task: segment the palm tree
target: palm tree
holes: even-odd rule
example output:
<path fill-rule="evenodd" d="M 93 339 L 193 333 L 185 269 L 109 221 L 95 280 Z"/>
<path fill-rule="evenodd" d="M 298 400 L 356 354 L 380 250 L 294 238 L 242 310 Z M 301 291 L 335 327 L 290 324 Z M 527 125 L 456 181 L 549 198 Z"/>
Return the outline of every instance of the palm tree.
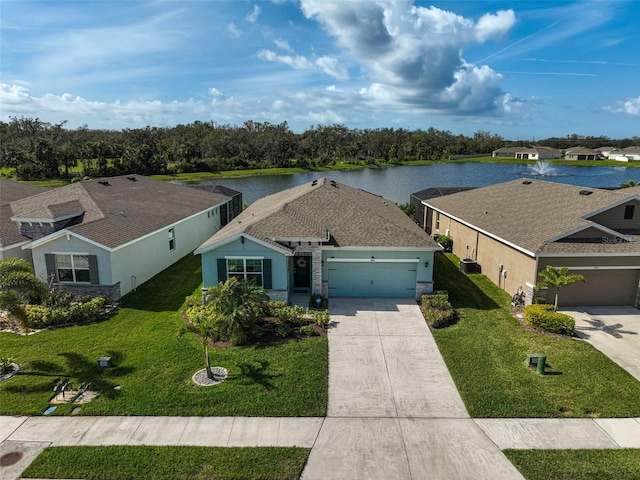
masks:
<path fill-rule="evenodd" d="M 20 321 L 24 328 L 28 327 L 26 314 L 24 308 L 24 304 L 32 302 L 38 302 L 45 298 L 47 294 L 47 289 L 45 284 L 35 276 L 32 267 L 26 260 L 17 258 L 6 258 L 0 262 L 0 309 L 8 311 L 10 315 Z"/>
<path fill-rule="evenodd" d="M 199 338 L 203 346 L 203 349 L 207 378 L 214 379 L 210 364 L 210 360 L 208 346 L 210 342 L 216 340 L 219 334 L 219 324 L 222 317 L 210 306 L 203 306 L 190 309 L 190 314 L 188 322 L 185 322 L 177 335 L 179 340 L 185 333 L 193 333 Z"/>
<path fill-rule="evenodd" d="M 558 296 L 560 287 L 572 285 L 577 282 L 585 282 L 584 276 L 580 274 L 576 274 L 568 275 L 568 267 L 556 268 L 548 264 L 544 269 L 537 274 L 544 279 L 537 284 L 537 289 L 545 287 L 555 288 L 554 312 L 557 311 L 558 303 Z"/>
<path fill-rule="evenodd" d="M 234 276 L 220 283 L 215 287 L 208 288 L 204 295 L 205 303 L 211 306 L 221 317 L 221 336 L 235 344 L 241 344 L 245 342 L 248 335 L 255 325 L 256 321 L 263 317 L 268 300 L 268 295 L 264 289 L 256 285 L 255 281 L 247 281 Z"/>

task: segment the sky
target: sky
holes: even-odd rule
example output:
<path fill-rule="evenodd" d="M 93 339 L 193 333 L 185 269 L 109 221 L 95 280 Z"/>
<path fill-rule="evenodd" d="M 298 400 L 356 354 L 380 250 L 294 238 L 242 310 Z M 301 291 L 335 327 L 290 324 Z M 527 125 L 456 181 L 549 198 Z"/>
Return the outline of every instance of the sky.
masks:
<path fill-rule="evenodd" d="M 616 140 L 640 135 L 640 0 L 523 1 L 311 0 L 250 0 L 59 1 L 0 0 L 0 121 L 22 116 L 52 123 L 66 122 L 66 128 L 114 129 L 173 126 L 198 121 L 237 126 L 249 120 L 274 124 L 286 122 L 291 130 L 299 133 L 313 126 L 339 124 L 354 129 L 378 128 L 437 129 L 468 136 L 482 130 L 513 140 L 530 140 L 571 135 L 606 136 Z"/>

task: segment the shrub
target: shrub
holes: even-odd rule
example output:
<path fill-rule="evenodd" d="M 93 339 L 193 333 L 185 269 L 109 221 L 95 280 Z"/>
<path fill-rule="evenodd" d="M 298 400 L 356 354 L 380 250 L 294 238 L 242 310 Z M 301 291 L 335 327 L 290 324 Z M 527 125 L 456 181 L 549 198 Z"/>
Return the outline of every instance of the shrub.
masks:
<path fill-rule="evenodd" d="M 290 325 L 286 323 L 279 323 L 276 327 L 276 335 L 282 338 L 285 338 L 292 334 L 292 329 Z"/>
<path fill-rule="evenodd" d="M 453 244 L 453 240 L 451 236 L 447 235 L 440 235 L 437 239 L 437 243 L 441 245 L 445 250 L 447 252 L 451 252 L 452 250 Z"/>
<path fill-rule="evenodd" d="M 278 312 L 282 309 L 287 307 L 287 303 L 285 301 L 281 300 L 276 300 L 278 301 L 272 301 L 268 302 L 267 307 L 267 316 L 276 317 L 277 319 L 278 315 Z"/>
<path fill-rule="evenodd" d="M 51 326 L 86 322 L 95 318 L 100 314 L 107 299 L 101 296 L 93 298 L 86 302 L 82 303 L 75 303 L 62 307 L 57 307 L 53 308 L 42 305 L 27 305 L 25 309 L 28 328 L 43 328 Z"/>
<path fill-rule="evenodd" d="M 330 321 L 330 315 L 329 310 L 326 309 L 322 311 L 315 311 L 313 312 L 313 316 L 315 323 L 324 328 L 326 328 Z"/>
<path fill-rule="evenodd" d="M 189 309 L 188 308 L 200 305 L 202 305 L 203 301 L 202 297 L 198 295 L 190 295 L 185 298 L 185 308 Z"/>
<path fill-rule="evenodd" d="M 0 356 L 0 373 L 4 374 L 5 373 L 9 372 L 11 370 L 11 366 L 15 361 L 14 357 L 8 356 Z"/>
<path fill-rule="evenodd" d="M 306 312 L 302 307 L 298 305 L 293 306 L 285 306 L 281 308 L 276 312 L 276 316 L 279 324 L 286 324 L 294 326 L 300 326 L 306 324 L 304 316 Z"/>
<path fill-rule="evenodd" d="M 575 331 L 575 320 L 569 315 L 553 311 L 553 305 L 539 304 L 533 304 L 525 307 L 524 314 L 524 320 L 527 325 L 534 329 L 556 334 L 567 335 L 574 335 Z"/>
<path fill-rule="evenodd" d="M 310 325 L 304 325 L 299 328 L 299 330 L 302 335 L 311 336 L 315 335 L 315 331 L 313 327 Z"/>
<path fill-rule="evenodd" d="M 328 298 L 321 294 L 311 294 L 309 301 L 309 309 L 328 309 Z"/>
<path fill-rule="evenodd" d="M 437 329 L 446 327 L 454 324 L 457 320 L 457 314 L 448 300 L 448 292 L 444 291 L 437 291 L 431 294 L 422 295 L 421 302 L 421 309 L 426 320 L 430 326 Z"/>
<path fill-rule="evenodd" d="M 533 298 L 533 304 L 546 304 L 546 298 L 544 297 L 539 296 Z"/>

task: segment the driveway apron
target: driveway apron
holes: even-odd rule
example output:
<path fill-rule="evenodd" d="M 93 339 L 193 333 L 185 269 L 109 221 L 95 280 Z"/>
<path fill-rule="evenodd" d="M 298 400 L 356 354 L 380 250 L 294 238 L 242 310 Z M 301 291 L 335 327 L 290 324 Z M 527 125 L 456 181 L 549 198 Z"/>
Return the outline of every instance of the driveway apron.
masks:
<path fill-rule="evenodd" d="M 302 476 L 303 480 L 364 478 L 371 479 L 519 479 L 523 478 L 496 446 L 469 416 L 416 302 L 410 299 L 331 299 L 330 304 L 332 326 L 329 330 L 329 394 L 328 411 Z"/>
<path fill-rule="evenodd" d="M 572 316 L 576 322 L 576 334 L 586 340 L 640 381 L 640 310 L 632 307 L 585 307 L 579 309 L 563 310 L 562 312 Z"/>

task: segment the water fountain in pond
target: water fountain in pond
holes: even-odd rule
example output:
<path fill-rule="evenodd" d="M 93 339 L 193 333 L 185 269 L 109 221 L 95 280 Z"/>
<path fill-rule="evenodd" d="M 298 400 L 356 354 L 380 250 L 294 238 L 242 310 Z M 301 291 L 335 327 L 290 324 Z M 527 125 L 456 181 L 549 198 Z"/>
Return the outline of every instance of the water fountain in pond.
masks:
<path fill-rule="evenodd" d="M 557 173 L 555 169 L 552 165 L 550 161 L 546 160 L 537 160 L 535 165 L 529 167 L 532 175 L 539 176 L 555 176 Z"/>

